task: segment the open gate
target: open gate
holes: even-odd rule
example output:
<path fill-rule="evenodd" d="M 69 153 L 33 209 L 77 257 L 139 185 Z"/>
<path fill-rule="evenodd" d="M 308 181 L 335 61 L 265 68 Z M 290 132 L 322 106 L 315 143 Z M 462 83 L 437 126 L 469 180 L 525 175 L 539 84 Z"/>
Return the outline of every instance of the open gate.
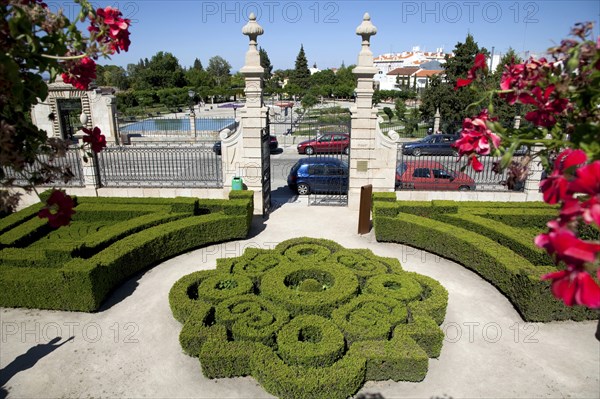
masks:
<path fill-rule="evenodd" d="M 261 130 L 261 172 L 262 194 L 262 216 L 267 219 L 271 208 L 271 169 L 270 146 L 270 139 L 269 118 L 267 113 L 267 120 L 266 127 Z"/>
<path fill-rule="evenodd" d="M 297 192 L 290 193 L 297 199 L 307 198 L 308 205 L 346 206 L 348 202 L 349 168 L 350 152 L 350 116 L 349 112 L 338 107 L 312 109 L 299 115 L 283 108 L 277 113 L 272 111 L 269 125 L 271 134 L 275 134 L 279 140 L 279 144 L 285 146 L 282 163 L 287 167 L 285 172 L 289 172 L 293 165 L 298 161 L 308 164 L 302 170 L 310 175 L 306 181 L 306 186 L 302 185 Z"/>

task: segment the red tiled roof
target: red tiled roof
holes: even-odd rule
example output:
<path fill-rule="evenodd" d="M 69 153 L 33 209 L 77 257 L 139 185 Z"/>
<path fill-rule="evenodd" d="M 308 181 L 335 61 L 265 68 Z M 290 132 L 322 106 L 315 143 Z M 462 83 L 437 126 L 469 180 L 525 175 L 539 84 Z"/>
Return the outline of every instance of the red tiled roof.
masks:
<path fill-rule="evenodd" d="M 417 77 L 428 77 L 436 75 L 441 74 L 445 71 L 441 70 L 419 70 L 416 74 Z"/>
<path fill-rule="evenodd" d="M 396 68 L 391 71 L 386 74 L 388 75 L 404 75 L 404 76 L 413 74 L 419 70 L 419 67 L 402 67 L 400 68 Z"/>

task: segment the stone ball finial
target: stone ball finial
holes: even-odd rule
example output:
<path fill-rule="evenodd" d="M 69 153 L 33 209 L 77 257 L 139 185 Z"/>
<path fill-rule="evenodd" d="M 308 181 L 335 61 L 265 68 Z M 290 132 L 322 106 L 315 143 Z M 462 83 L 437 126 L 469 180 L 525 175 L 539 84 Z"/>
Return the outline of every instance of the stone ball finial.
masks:
<path fill-rule="evenodd" d="M 368 40 L 370 36 L 374 36 L 377 32 L 377 28 L 372 24 L 370 15 L 366 12 L 363 17 L 363 19 L 362 23 L 358 26 L 356 30 L 356 34 L 362 36 L 364 40 Z"/>
<path fill-rule="evenodd" d="M 257 36 L 264 34 L 264 30 L 256 21 L 256 15 L 252 12 L 249 16 L 249 20 L 247 24 L 242 28 L 242 34 L 249 36 L 250 40 L 256 41 Z"/>

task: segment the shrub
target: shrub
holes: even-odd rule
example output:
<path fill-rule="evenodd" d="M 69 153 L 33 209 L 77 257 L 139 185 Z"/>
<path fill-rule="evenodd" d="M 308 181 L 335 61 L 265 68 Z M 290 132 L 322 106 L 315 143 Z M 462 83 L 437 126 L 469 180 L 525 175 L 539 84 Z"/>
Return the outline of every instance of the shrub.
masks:
<path fill-rule="evenodd" d="M 579 320 L 598 318 L 598 314 L 583 308 L 568 308 L 551 295 L 548 282 L 539 280 L 541 276 L 556 269 L 547 257 L 536 249 L 531 241 L 534 237 L 526 232 L 518 231 L 526 226 L 536 226 L 538 217 L 548 212 L 545 204 L 529 203 L 458 203 L 451 201 L 434 201 L 417 203 L 396 202 L 395 206 L 388 202 L 376 202 L 374 206 L 374 226 L 377 240 L 396 242 L 426 250 L 453 260 L 473 270 L 495 286 L 508 298 L 526 321 L 546 321 L 570 319 Z M 431 308 L 433 301 L 426 300 L 415 308 L 426 307 L 429 315 L 438 313 Z M 517 228 L 504 224 L 518 219 Z M 527 216 L 530 212 L 533 216 L 528 223 Z"/>
<path fill-rule="evenodd" d="M 171 289 L 169 300 L 175 318 L 184 324 L 179 338 L 185 353 L 199 357 L 204 375 L 210 378 L 218 378 L 251 375 L 269 392 L 283 398 L 345 398 L 355 393 L 366 379 L 421 381 L 427 372 L 428 358 L 439 356 L 444 335 L 438 325 L 443 321 L 447 300 L 447 293 L 440 284 L 430 278 L 403 271 L 397 259 L 375 257 L 370 250 L 345 249 L 333 241 L 300 238 L 282 242 L 273 250 L 248 248 L 241 257 L 217 260 L 217 270 L 195 272 L 182 278 Z"/>
<path fill-rule="evenodd" d="M 182 198 L 170 199 L 88 198 L 79 196 L 76 217 L 70 226 L 53 231 L 33 218 L 31 208 L 24 211 L 25 217 L 15 214 L 5 226 L 13 226 L 3 234 L 1 239 L 4 245 L 11 245 L 0 251 L 0 306 L 87 311 L 95 311 L 108 294 L 119 284 L 133 274 L 168 258 L 203 245 L 235 239 L 245 238 L 250 228 L 252 208 L 252 195 L 246 194 L 233 200 L 220 200 L 220 211 L 210 212 L 200 212 L 205 200 Z M 217 207 L 217 202 L 210 201 L 211 206 Z"/>

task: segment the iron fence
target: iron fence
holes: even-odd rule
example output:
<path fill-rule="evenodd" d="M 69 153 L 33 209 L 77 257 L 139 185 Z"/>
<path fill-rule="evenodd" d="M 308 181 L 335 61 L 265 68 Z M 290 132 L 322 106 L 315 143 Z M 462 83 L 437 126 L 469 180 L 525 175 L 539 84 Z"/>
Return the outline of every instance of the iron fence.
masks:
<path fill-rule="evenodd" d="M 132 117 L 124 118 L 118 120 L 119 134 L 131 137 L 162 137 L 185 136 L 189 137 L 200 136 L 211 136 L 220 131 L 226 128 L 234 129 L 236 121 L 232 118 L 204 117 L 194 118 L 194 124 L 189 116 L 163 116 L 159 117 L 138 118 Z"/>
<path fill-rule="evenodd" d="M 46 155 L 40 155 L 39 160 L 26 166 L 21 174 L 9 167 L 2 167 L 2 180 L 14 179 L 14 184 L 19 185 L 25 185 L 29 184 L 27 177 L 32 176 L 45 176 L 50 177 L 51 182 L 39 184 L 41 186 L 48 186 L 59 185 L 65 187 L 80 187 L 84 186 L 84 178 L 82 161 L 79 155 L 79 151 L 78 147 L 73 147 L 68 149 L 64 157 L 56 157 L 52 159 Z M 52 173 L 45 169 L 43 165 L 44 163 L 61 169 L 70 171 L 71 177 L 68 181 L 64 181 L 63 176 L 59 174 Z"/>
<path fill-rule="evenodd" d="M 418 156 L 403 154 L 401 147 L 398 151 L 396 174 L 395 178 L 396 184 L 396 190 L 453 191 L 524 191 L 525 181 L 519 182 L 509 189 L 507 182 L 507 170 L 500 173 L 494 172 L 494 164 L 500 161 L 499 157 L 484 156 L 479 159 L 483 165 L 483 171 L 475 172 L 471 167 L 462 169 L 465 164 L 466 160 L 453 155 L 424 155 Z M 521 157 L 515 157 L 516 161 Z"/>
<path fill-rule="evenodd" d="M 219 156 L 213 151 L 214 141 L 189 144 L 178 144 L 174 143 L 127 146 L 112 146 L 108 147 L 98 154 L 99 169 L 101 185 L 105 187 L 195 187 L 218 188 L 223 186 L 223 178 L 221 160 Z"/>

